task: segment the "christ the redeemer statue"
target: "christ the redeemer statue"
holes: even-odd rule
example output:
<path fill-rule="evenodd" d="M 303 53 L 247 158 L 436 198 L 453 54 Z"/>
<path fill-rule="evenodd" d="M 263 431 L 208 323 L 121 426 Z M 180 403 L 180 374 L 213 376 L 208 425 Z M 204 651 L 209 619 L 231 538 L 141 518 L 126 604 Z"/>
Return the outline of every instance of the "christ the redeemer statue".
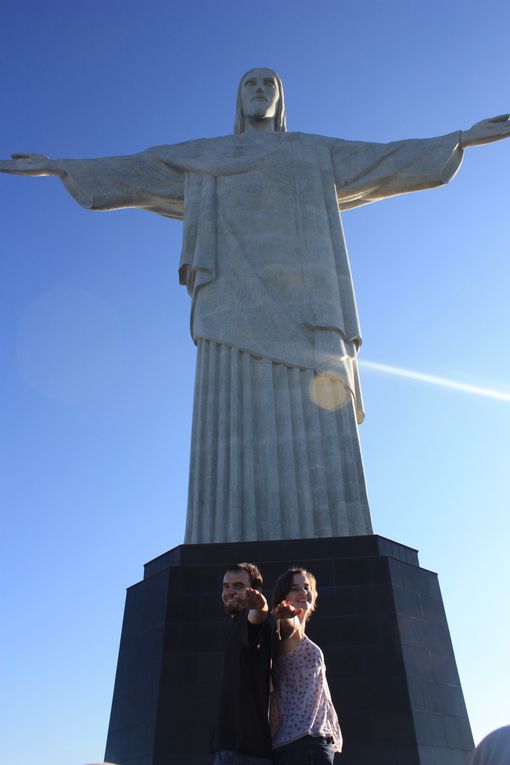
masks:
<path fill-rule="evenodd" d="M 18 154 L 0 164 L 1 172 L 58 176 L 81 206 L 95 211 L 137 207 L 184 221 L 184 234 L 179 276 L 191 296 L 191 333 L 197 348 L 197 361 L 185 543 L 301 538 L 369 534 L 372 530 L 357 429 L 363 413 L 356 361 L 361 339 L 349 262 L 339 212 L 378 200 L 447 183 L 459 169 L 464 148 L 510 136 L 508 114 L 482 121 L 468 130 L 434 138 L 378 144 L 287 132 L 282 82 L 273 70 L 257 67 L 242 77 L 239 87 L 234 135 L 155 147 L 135 155 L 84 160 L 51 160 L 38 154 Z"/>

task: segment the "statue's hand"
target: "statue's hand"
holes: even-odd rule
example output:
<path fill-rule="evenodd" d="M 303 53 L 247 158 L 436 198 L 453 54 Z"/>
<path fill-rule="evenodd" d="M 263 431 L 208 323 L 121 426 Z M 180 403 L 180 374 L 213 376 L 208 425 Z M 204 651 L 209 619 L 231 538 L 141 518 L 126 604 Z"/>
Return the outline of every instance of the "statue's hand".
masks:
<path fill-rule="evenodd" d="M 479 122 L 474 125 L 467 131 L 462 131 L 462 135 L 460 148 L 465 148 L 488 143 L 510 137 L 510 114 L 503 114 Z"/>
<path fill-rule="evenodd" d="M 11 155 L 12 160 L 0 161 L 0 172 L 22 175 L 34 176 L 57 175 L 61 176 L 65 173 L 60 167 L 58 161 L 51 160 L 47 157 L 43 155 L 34 153 L 26 154 L 21 154 L 17 153 Z"/>

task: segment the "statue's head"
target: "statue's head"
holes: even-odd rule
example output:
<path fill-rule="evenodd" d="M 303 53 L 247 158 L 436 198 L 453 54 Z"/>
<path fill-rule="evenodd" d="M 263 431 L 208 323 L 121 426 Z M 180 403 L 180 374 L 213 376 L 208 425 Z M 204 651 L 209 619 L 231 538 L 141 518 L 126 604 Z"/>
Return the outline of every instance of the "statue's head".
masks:
<path fill-rule="evenodd" d="M 280 77 L 270 68 L 255 68 L 248 71 L 241 79 L 238 87 L 234 133 L 239 134 L 245 131 L 246 118 L 263 119 L 274 119 L 274 132 L 286 132 L 286 121 L 283 86 Z"/>

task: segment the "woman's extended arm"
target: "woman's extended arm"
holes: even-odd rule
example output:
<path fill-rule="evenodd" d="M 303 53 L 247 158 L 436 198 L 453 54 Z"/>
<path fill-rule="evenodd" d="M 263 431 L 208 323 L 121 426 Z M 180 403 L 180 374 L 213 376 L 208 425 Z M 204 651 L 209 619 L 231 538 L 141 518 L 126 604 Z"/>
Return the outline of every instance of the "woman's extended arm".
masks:
<path fill-rule="evenodd" d="M 277 633 L 280 640 L 288 640 L 300 632 L 300 624 L 298 618 L 302 611 L 300 608 L 295 608 L 292 604 L 287 601 L 283 601 L 273 609 L 273 614 L 277 622 Z"/>

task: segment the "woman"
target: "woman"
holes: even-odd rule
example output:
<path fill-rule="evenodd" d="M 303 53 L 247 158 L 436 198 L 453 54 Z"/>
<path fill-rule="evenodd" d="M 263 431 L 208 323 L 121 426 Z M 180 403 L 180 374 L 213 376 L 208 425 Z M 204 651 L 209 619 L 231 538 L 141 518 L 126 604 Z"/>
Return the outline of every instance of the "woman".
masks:
<path fill-rule="evenodd" d="M 324 659 L 321 649 L 307 637 L 305 631 L 307 622 L 315 609 L 317 597 L 316 581 L 313 575 L 304 568 L 293 567 L 280 576 L 276 583 L 273 596 L 273 612 L 277 622 L 277 648 L 272 671 L 274 691 L 271 702 L 271 720 L 273 743 L 273 764 L 281 765 L 332 765 L 335 752 L 341 752 L 342 740 L 338 719 L 332 701 L 326 678 Z"/>

